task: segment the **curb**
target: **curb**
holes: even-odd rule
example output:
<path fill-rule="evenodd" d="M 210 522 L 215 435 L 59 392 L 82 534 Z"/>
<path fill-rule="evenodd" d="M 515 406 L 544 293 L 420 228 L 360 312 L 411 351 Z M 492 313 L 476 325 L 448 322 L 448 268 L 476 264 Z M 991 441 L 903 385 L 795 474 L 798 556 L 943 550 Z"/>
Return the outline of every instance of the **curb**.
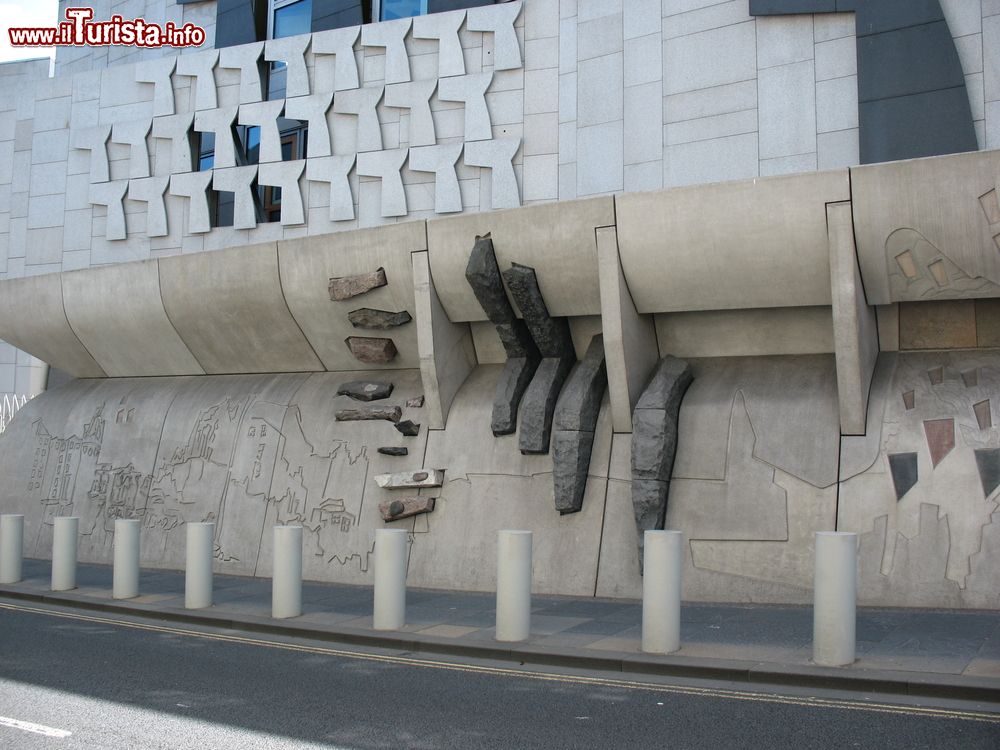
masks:
<path fill-rule="evenodd" d="M 809 665 L 791 665 L 756 661 L 652 655 L 610 651 L 600 655 L 562 648 L 525 644 L 501 645 L 495 642 L 463 643 L 449 639 L 412 633 L 382 632 L 346 627 L 320 628 L 300 623 L 248 616 L 238 618 L 196 613 L 192 611 L 155 609 L 151 606 L 92 600 L 71 594 L 43 594 L 0 587 L 0 596 L 12 599 L 180 623 L 407 652 L 511 662 L 523 665 L 559 667 L 637 675 L 723 681 L 759 686 L 799 687 L 916 697 L 1000 703 L 1000 679 L 936 673 L 832 668 Z"/>

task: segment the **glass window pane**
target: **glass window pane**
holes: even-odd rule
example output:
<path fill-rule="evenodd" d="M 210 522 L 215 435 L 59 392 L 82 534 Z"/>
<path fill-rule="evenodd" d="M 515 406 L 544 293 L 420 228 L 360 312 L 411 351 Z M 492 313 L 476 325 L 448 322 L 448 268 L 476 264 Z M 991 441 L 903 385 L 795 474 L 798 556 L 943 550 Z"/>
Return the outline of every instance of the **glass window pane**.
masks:
<path fill-rule="evenodd" d="M 427 14 L 427 0 L 381 0 L 381 20 L 385 21 Z"/>
<path fill-rule="evenodd" d="M 272 38 L 278 38 L 309 33 L 311 29 L 312 0 L 301 0 L 275 10 L 273 19 Z"/>

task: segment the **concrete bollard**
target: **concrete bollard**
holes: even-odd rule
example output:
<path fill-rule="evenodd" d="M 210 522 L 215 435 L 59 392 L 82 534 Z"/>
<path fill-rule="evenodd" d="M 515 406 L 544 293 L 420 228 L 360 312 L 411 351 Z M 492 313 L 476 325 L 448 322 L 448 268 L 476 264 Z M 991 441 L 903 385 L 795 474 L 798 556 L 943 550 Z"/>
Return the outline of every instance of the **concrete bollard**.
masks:
<path fill-rule="evenodd" d="M 642 633 L 642 652 L 661 654 L 672 653 L 680 648 L 681 585 L 683 562 L 683 532 L 670 530 L 649 530 L 644 532 Z"/>
<path fill-rule="evenodd" d="M 54 521 L 52 554 L 51 585 L 51 591 L 66 591 L 76 588 L 78 536 L 79 522 L 79 517 L 56 517 Z"/>
<path fill-rule="evenodd" d="M 498 535 L 497 590 L 496 605 L 496 626 L 495 637 L 497 641 L 514 642 L 526 640 L 530 632 L 532 569 L 532 532 L 519 530 L 499 530 Z"/>
<path fill-rule="evenodd" d="M 377 630 L 397 630 L 404 626 L 406 603 L 407 531 L 400 529 L 377 529 L 375 533 L 375 568 L 373 628 Z"/>
<path fill-rule="evenodd" d="M 853 663 L 856 653 L 857 541 L 857 534 L 842 532 L 815 532 L 813 661 L 817 664 L 825 666 L 843 666 Z"/>
<path fill-rule="evenodd" d="M 185 599 L 185 608 L 196 609 L 211 607 L 213 599 L 213 564 L 215 523 L 188 523 L 186 534 Z"/>
<path fill-rule="evenodd" d="M 22 578 L 23 552 L 23 538 L 24 516 L 19 514 L 2 514 L 0 518 L 0 584 L 11 584 L 20 582 Z"/>
<path fill-rule="evenodd" d="M 302 550 L 303 530 L 302 526 L 274 526 L 272 592 L 272 617 L 279 619 L 295 617 L 301 615 L 302 581 Z"/>
<path fill-rule="evenodd" d="M 136 519 L 119 519 L 115 521 L 114 545 L 113 590 L 112 594 L 114 599 L 125 599 L 137 597 L 139 593 L 140 529 L 140 521 Z"/>

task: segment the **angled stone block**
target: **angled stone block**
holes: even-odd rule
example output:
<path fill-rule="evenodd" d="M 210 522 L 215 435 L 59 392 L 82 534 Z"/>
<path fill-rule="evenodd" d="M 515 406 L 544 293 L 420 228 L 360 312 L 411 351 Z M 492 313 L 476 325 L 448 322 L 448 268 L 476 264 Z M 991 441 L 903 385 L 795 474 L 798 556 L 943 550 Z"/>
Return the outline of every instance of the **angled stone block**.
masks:
<path fill-rule="evenodd" d="M 438 77 L 445 77 L 465 75 L 465 60 L 458 31 L 466 17 L 466 10 L 454 11 L 417 16 L 413 18 L 412 35 L 414 39 L 437 39 L 439 43 L 438 48 Z"/>
<path fill-rule="evenodd" d="M 105 237 L 109 240 L 121 240 L 126 238 L 127 234 L 124 210 L 122 202 L 129 184 L 127 179 L 117 181 L 91 184 L 89 191 L 89 202 L 98 205 L 103 205 L 107 207 L 107 216 Z"/>
<path fill-rule="evenodd" d="M 420 424 L 415 423 L 411 420 L 404 420 L 396 423 L 395 428 L 403 435 L 407 437 L 415 437 L 419 435 L 420 428 Z"/>
<path fill-rule="evenodd" d="M 584 358 L 575 365 L 560 395 L 554 416 L 553 430 L 595 432 L 604 393 L 607 387 L 607 374 L 603 340 L 603 336 L 597 335 L 592 338 Z"/>
<path fill-rule="evenodd" d="M 350 381 L 341 384 L 338 388 L 337 395 L 346 395 L 355 400 L 369 402 L 387 398 L 392 394 L 393 388 L 393 384 L 389 382 L 379 381 Z"/>
<path fill-rule="evenodd" d="M 411 28 L 411 18 L 404 18 L 362 26 L 361 32 L 361 45 L 367 47 L 378 47 L 385 48 L 385 84 L 408 82 L 410 78 L 409 61 L 405 45 L 405 39 Z"/>
<path fill-rule="evenodd" d="M 201 132 L 212 132 L 215 137 L 214 167 L 218 169 L 236 166 L 237 162 L 233 128 L 239 113 L 239 106 L 232 106 L 213 110 L 204 110 L 196 112 L 194 119 L 194 130 Z"/>
<path fill-rule="evenodd" d="M 305 58 L 306 51 L 311 41 L 311 36 L 306 34 L 266 40 L 263 59 L 268 62 L 283 62 L 286 66 L 286 97 L 308 96 L 310 92 L 309 76 Z"/>
<path fill-rule="evenodd" d="M 522 454 L 544 454 L 549 452 L 552 420 L 560 391 L 573 366 L 573 358 L 542 358 L 523 396 L 520 417 L 519 440 L 519 449 Z"/>
<path fill-rule="evenodd" d="M 389 522 L 398 520 L 433 511 L 435 506 L 435 497 L 410 497 L 408 498 L 386 500 L 379 503 L 379 511 L 384 521 Z M 403 454 L 389 454 L 391 455 L 406 455 L 406 449 L 402 447 Z M 384 452 L 380 447 L 379 452 Z"/>
<path fill-rule="evenodd" d="M 208 191 L 213 181 L 213 169 L 200 172 L 190 172 L 171 175 L 169 188 L 172 195 L 188 198 L 188 222 L 186 230 L 188 234 L 201 234 L 211 231 L 210 207 L 208 197 Z"/>
<path fill-rule="evenodd" d="M 366 293 L 374 289 L 386 286 L 388 282 L 384 269 L 380 267 L 372 272 L 343 277 L 334 277 L 329 280 L 328 290 L 331 301 L 343 301 Z"/>
<path fill-rule="evenodd" d="M 153 116 L 166 116 L 175 114 L 175 104 L 171 77 L 175 69 L 176 57 L 166 57 L 141 62 L 135 65 L 135 81 L 141 83 L 150 83 L 154 86 L 153 109 Z"/>
<path fill-rule="evenodd" d="M 540 358 L 513 357 L 506 360 L 496 387 L 491 420 L 491 430 L 495 436 L 513 434 L 517 427 L 518 409 L 526 391 L 539 366 Z"/>
<path fill-rule="evenodd" d="M 258 168 L 256 164 L 240 167 L 218 168 L 214 169 L 212 185 L 214 190 L 235 193 L 234 222 L 233 226 L 237 229 L 251 229 L 256 227 L 258 215 L 255 186 Z"/>
<path fill-rule="evenodd" d="M 277 187 L 281 188 L 281 198 L 280 221 L 282 225 L 295 225 L 304 224 L 306 220 L 300 185 L 300 180 L 305 168 L 306 160 L 296 160 L 260 164 L 258 170 L 258 181 L 259 185 Z"/>
<path fill-rule="evenodd" d="M 245 45 L 226 47 L 220 49 L 218 67 L 225 69 L 240 69 L 240 91 L 239 104 L 259 102 L 263 99 L 263 93 L 261 71 L 261 59 L 264 49 L 264 41 Z"/>
<path fill-rule="evenodd" d="M 112 130 L 111 141 L 130 146 L 129 178 L 142 178 L 150 176 L 150 163 L 147 139 L 151 131 L 152 125 L 152 119 L 145 119 L 136 121 L 115 123 Z"/>
<path fill-rule="evenodd" d="M 360 25 L 317 32 L 312 35 L 312 51 L 316 59 L 317 68 L 322 64 L 322 58 L 328 56 L 335 56 L 334 91 L 339 92 L 358 88 L 360 84 L 357 62 L 354 52 L 354 47 L 358 39 L 361 29 Z"/>
<path fill-rule="evenodd" d="M 432 488 L 443 486 L 445 469 L 423 469 L 416 471 L 376 475 L 375 480 L 378 487 L 385 489 Z"/>
<path fill-rule="evenodd" d="M 386 85 L 385 90 L 384 104 L 389 107 L 408 109 L 410 114 L 408 142 L 410 146 L 428 146 L 436 143 L 434 124 L 430 106 L 430 99 L 437 85 L 437 81 L 432 79 L 421 81 Z"/>
<path fill-rule="evenodd" d="M 194 105 L 196 111 L 214 109 L 218 107 L 217 91 L 214 75 L 214 71 L 219 59 L 219 50 L 210 50 L 203 52 L 179 55 L 175 59 L 175 76 L 195 77 L 195 98 Z"/>
<path fill-rule="evenodd" d="M 260 127 L 259 163 L 276 162 L 282 162 L 281 138 L 278 126 L 278 120 L 284 109 L 284 100 L 274 100 L 240 105 L 238 119 L 239 125 Z"/>
<path fill-rule="evenodd" d="M 644 544 L 644 531 L 664 529 L 669 482 L 665 481 L 633 478 L 631 482 L 631 496 L 634 516 L 638 532 L 638 547 L 640 572 L 643 564 Z"/>
<path fill-rule="evenodd" d="M 518 1 L 496 5 L 489 5 L 468 9 L 466 27 L 470 31 L 490 32 L 494 34 L 494 70 L 519 69 L 522 65 L 521 49 L 514 25 L 520 14 L 522 2 Z"/>
<path fill-rule="evenodd" d="M 463 149 L 463 143 L 445 144 L 409 148 L 409 168 L 414 171 L 431 172 L 435 173 L 435 213 L 449 213 L 462 211 L 462 201 L 456 166 Z"/>
<path fill-rule="evenodd" d="M 342 114 L 349 114 L 357 116 L 357 152 L 378 151 L 382 150 L 382 141 L 381 128 L 377 113 L 377 106 L 383 97 L 384 87 L 379 86 L 354 89 L 338 93 L 334 98 L 333 108 L 335 113 Z"/>
<path fill-rule="evenodd" d="M 398 353 L 393 341 L 389 338 L 351 336 L 344 340 L 353 355 L 358 361 L 367 364 L 387 364 L 393 360 Z"/>
<path fill-rule="evenodd" d="M 377 450 L 379 454 L 399 457 L 408 455 L 408 448 L 404 447 L 389 446 L 387 447 L 379 447 Z"/>
<path fill-rule="evenodd" d="M 368 308 L 362 308 L 348 313 L 348 319 L 354 327 L 371 330 L 387 330 L 404 325 L 411 322 L 412 318 L 407 311 L 393 312 Z"/>
<path fill-rule="evenodd" d="M 110 173 L 106 147 L 111 135 L 112 125 L 100 125 L 92 127 L 72 129 L 70 135 L 70 146 L 75 149 L 86 150 L 90 152 L 90 183 L 102 183 L 110 180 Z"/>
<path fill-rule="evenodd" d="M 170 160 L 169 169 L 171 174 L 191 172 L 194 164 L 191 136 L 194 122 L 194 112 L 153 118 L 151 133 L 154 139 L 170 140 Z"/>
<path fill-rule="evenodd" d="M 538 285 L 537 277 L 533 268 L 512 262 L 511 268 L 501 273 L 514 301 L 520 310 L 533 340 L 543 358 L 575 357 L 575 352 L 567 318 L 554 318 L 550 316 Z"/>
<path fill-rule="evenodd" d="M 469 142 L 465 143 L 463 160 L 466 165 L 483 167 L 491 169 L 491 208 L 496 209 L 520 207 L 520 194 L 513 166 L 513 160 L 521 145 L 521 138 Z"/>
<path fill-rule="evenodd" d="M 140 179 L 130 179 L 128 188 L 127 197 L 131 200 L 141 201 L 147 203 L 147 221 L 146 234 L 150 237 L 167 236 L 169 232 L 164 195 L 170 183 L 170 176 L 165 175 L 160 177 L 151 177 Z"/>
<path fill-rule="evenodd" d="M 555 509 L 562 515 L 579 512 L 582 508 L 595 433 L 575 430 L 566 431 L 554 429 L 552 433 L 552 445 L 554 496 Z"/>
<path fill-rule="evenodd" d="M 317 157 L 326 157 L 332 155 L 332 144 L 327 117 L 327 113 L 333 102 L 333 93 L 321 93 L 308 96 L 289 98 L 285 99 L 285 117 L 296 120 L 306 122 L 308 127 L 308 154 L 311 159 Z"/>
<path fill-rule="evenodd" d="M 307 179 L 311 181 L 328 183 L 330 192 L 329 201 L 329 213 L 331 221 L 350 220 L 354 218 L 354 201 L 349 179 L 350 172 L 355 163 L 356 157 L 353 154 L 311 158 L 307 159 Z"/>
<path fill-rule="evenodd" d="M 438 97 L 439 101 L 460 102 L 464 104 L 464 140 L 469 141 L 484 141 L 492 138 L 492 123 L 485 96 L 493 77 L 493 71 L 470 74 L 440 79 L 438 83 Z"/>
<path fill-rule="evenodd" d="M 407 149 L 359 153 L 357 159 L 358 175 L 377 177 L 381 180 L 381 216 L 388 217 L 405 216 L 407 212 L 406 198 L 402 182 L 400 171 L 407 157 Z"/>
<path fill-rule="evenodd" d="M 397 406 L 375 406 L 371 407 L 345 409 L 339 410 L 335 412 L 335 419 L 338 421 L 361 421 L 384 420 L 394 422 L 398 422 L 401 416 L 401 408 Z"/>

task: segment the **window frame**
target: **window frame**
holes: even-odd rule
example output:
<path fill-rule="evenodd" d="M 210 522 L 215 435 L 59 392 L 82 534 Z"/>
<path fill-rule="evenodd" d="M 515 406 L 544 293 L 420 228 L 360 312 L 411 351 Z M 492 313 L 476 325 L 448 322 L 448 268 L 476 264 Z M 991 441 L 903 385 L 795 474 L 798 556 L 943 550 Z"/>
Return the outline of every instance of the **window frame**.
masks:
<path fill-rule="evenodd" d="M 372 14 L 373 22 L 382 22 L 381 14 L 382 12 L 382 0 L 372 0 Z M 410 17 L 416 17 L 422 15 L 428 15 L 428 0 L 419 0 L 420 4 L 420 12 L 414 16 Z"/>
<path fill-rule="evenodd" d="M 268 0 L 267 24 L 266 37 L 268 40 L 273 39 L 274 27 L 274 19 L 276 11 L 288 6 L 292 5 L 303 0 Z"/>

